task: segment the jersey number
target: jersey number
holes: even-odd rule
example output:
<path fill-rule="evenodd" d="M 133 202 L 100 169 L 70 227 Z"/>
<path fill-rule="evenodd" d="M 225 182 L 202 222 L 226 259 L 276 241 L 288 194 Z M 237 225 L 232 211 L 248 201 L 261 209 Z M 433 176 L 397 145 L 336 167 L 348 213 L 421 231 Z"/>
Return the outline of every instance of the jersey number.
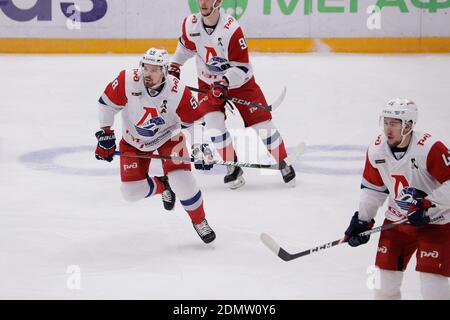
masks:
<path fill-rule="evenodd" d="M 447 156 L 446 158 L 445 154 L 442 154 L 442 157 L 444 162 L 447 167 L 450 166 L 450 156 Z M 450 154 L 450 151 L 449 152 Z"/>
<path fill-rule="evenodd" d="M 119 84 L 119 80 L 117 79 L 116 79 L 112 82 L 112 86 L 113 90 L 115 90 Z"/>
<path fill-rule="evenodd" d="M 193 110 L 195 110 L 198 106 L 198 104 L 195 98 L 193 96 L 190 100 L 190 103 Z"/>
<path fill-rule="evenodd" d="M 244 38 L 240 38 L 239 40 L 239 44 L 242 50 L 244 50 L 248 48 L 247 44 Z"/>

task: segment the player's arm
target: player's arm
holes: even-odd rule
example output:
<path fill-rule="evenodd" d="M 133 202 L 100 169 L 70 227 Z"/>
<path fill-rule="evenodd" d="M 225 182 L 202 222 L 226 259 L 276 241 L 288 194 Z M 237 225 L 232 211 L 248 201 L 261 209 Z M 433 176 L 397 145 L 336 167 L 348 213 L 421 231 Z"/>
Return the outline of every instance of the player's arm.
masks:
<path fill-rule="evenodd" d="M 230 40 L 228 50 L 228 60 L 231 66 L 226 72 L 223 77 L 226 81 L 230 88 L 236 88 L 240 87 L 244 84 L 253 76 L 252 73 L 249 61 L 249 57 L 248 48 L 246 41 L 241 28 L 239 27 L 235 31 Z"/>
<path fill-rule="evenodd" d="M 182 26 L 182 33 L 179 39 L 175 53 L 171 58 L 171 62 L 169 66 L 169 74 L 170 74 L 180 79 L 180 68 L 186 61 L 195 56 L 196 52 L 196 44 L 190 41 L 187 35 L 186 26 L 187 18 L 184 18 Z"/>
<path fill-rule="evenodd" d="M 198 106 L 198 102 L 187 87 L 185 87 L 182 98 L 177 109 L 177 113 L 180 118 L 181 122 L 182 129 L 184 129 L 191 138 L 191 144 L 194 145 L 203 143 L 203 115 L 200 110 Z"/>
<path fill-rule="evenodd" d="M 100 130 L 95 133 L 98 142 L 95 154 L 96 159 L 111 162 L 116 148 L 114 130 L 110 128 L 114 125 L 114 116 L 126 105 L 127 101 L 125 90 L 125 71 L 122 71 L 116 79 L 110 83 L 109 83 L 98 102 L 99 118 L 99 122 Z"/>
<path fill-rule="evenodd" d="M 413 186 L 403 189 L 396 200 L 399 205 L 405 212 L 408 218 L 409 222 L 413 225 L 419 226 L 430 223 L 433 218 L 439 218 L 446 215 L 450 218 L 450 154 L 448 149 L 443 143 L 438 141 L 433 144 L 426 157 L 426 164 L 427 172 L 437 181 L 442 184 L 428 195 L 422 190 Z"/>
<path fill-rule="evenodd" d="M 104 128 L 113 126 L 114 122 L 114 116 L 123 109 L 127 102 L 127 99 L 125 89 L 125 71 L 122 71 L 117 78 L 108 84 L 98 101 L 99 119 L 100 128 Z"/>
<path fill-rule="evenodd" d="M 366 152 L 366 158 L 361 185 L 360 197 L 359 206 L 359 219 L 366 221 L 371 221 L 376 215 L 378 210 L 383 204 L 388 196 L 389 192 L 385 185 L 379 172 L 372 164 L 369 158 L 368 152 Z"/>
<path fill-rule="evenodd" d="M 436 205 L 436 210 L 430 209 L 429 214 L 432 219 L 433 217 L 433 212 L 438 211 L 442 211 L 442 208 L 450 208 L 450 151 L 442 142 L 438 141 L 433 145 L 428 154 L 427 159 L 427 170 L 431 176 L 433 176 L 441 185 L 426 198 Z"/>
<path fill-rule="evenodd" d="M 388 189 L 386 188 L 379 172 L 372 164 L 369 157 L 369 152 L 366 153 L 366 159 L 361 186 L 360 200 L 359 205 L 359 211 L 355 212 L 345 233 L 345 238 L 350 246 L 355 247 L 367 243 L 371 236 L 360 236 L 357 234 L 371 229 L 375 222 L 373 218 L 376 216 L 379 207 L 383 204 L 387 197 L 388 193 Z"/>

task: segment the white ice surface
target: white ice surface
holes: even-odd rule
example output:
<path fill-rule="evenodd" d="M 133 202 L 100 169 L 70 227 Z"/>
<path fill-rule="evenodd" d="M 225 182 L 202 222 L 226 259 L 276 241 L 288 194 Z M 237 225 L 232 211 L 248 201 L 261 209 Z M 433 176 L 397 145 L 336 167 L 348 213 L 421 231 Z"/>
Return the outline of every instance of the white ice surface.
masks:
<path fill-rule="evenodd" d="M 298 177 L 296 189 L 285 188 L 279 173 L 272 175 L 252 169 L 245 169 L 247 184 L 242 189 L 231 191 L 222 184 L 224 168 L 218 168 L 212 173 L 194 172 L 203 193 L 207 218 L 217 234 L 216 242 L 208 246 L 201 243 L 179 202 L 174 212 L 164 212 L 159 196 L 130 205 L 121 198 L 117 158 L 112 164 L 95 160 L 93 152 L 96 142 L 94 133 L 97 129 L 97 100 L 105 86 L 124 68 L 135 67 L 139 56 L 84 55 L 76 56 L 50 55 L 0 55 L 0 298 L 87 299 L 113 298 L 138 299 L 372 299 L 372 293 L 365 284 L 371 276 L 366 271 L 374 263 L 378 234 L 368 244 L 355 249 L 344 245 L 286 263 L 279 259 L 260 242 L 259 234 L 266 231 L 290 251 L 300 251 L 341 237 L 358 203 L 360 179 L 365 147 L 379 133 L 378 112 L 384 103 L 395 96 L 414 99 L 420 108 L 418 130 L 428 131 L 448 143 L 450 139 L 450 55 L 344 55 L 332 54 L 264 55 L 254 54 L 252 58 L 257 79 L 270 102 L 275 100 L 284 85 L 289 88 L 285 102 L 274 114 L 274 119 L 289 148 L 304 140 L 309 148 L 301 161 L 297 162 Z M 420 298 L 419 280 L 413 258 L 404 278 L 403 295 L 406 299 Z M 251 147 L 242 137 L 244 130 L 235 130 L 238 137 L 238 154 L 250 160 L 255 156 L 245 152 L 260 143 L 249 133 Z M 69 290 L 67 267 L 78 265 L 81 271 L 81 290 Z M 195 85 L 194 66 L 192 60 L 182 70 L 182 77 L 188 84 Z M 230 129 L 243 126 L 239 116 L 228 116 Z M 152 172 L 161 174 L 160 162 L 153 161 Z M 377 225 L 383 220 L 379 213 Z"/>

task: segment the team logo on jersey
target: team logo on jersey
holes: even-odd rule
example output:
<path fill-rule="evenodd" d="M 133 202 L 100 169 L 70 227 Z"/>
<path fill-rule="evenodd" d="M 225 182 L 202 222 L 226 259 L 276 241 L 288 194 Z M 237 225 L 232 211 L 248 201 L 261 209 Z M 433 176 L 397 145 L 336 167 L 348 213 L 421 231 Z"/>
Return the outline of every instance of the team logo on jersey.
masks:
<path fill-rule="evenodd" d="M 223 47 L 222 38 L 220 37 L 219 36 L 218 41 L 219 46 Z"/>
<path fill-rule="evenodd" d="M 145 137 L 153 137 L 159 130 L 158 126 L 164 125 L 165 121 L 158 113 L 158 109 L 151 107 L 144 107 L 145 113 L 141 120 L 134 126 L 138 134 Z"/>
<path fill-rule="evenodd" d="M 198 33 L 190 33 L 190 37 L 199 37 L 200 35 L 199 31 Z"/>
<path fill-rule="evenodd" d="M 382 164 L 386 162 L 386 160 L 384 159 L 379 159 L 374 161 L 376 162 L 374 163 L 378 164 Z"/>
<path fill-rule="evenodd" d="M 229 64 L 228 60 L 225 59 L 217 56 L 214 56 L 208 61 L 207 66 L 208 70 L 212 72 L 219 73 L 223 72 L 230 68 L 230 64 Z"/>
<path fill-rule="evenodd" d="M 247 8 L 248 4 L 248 0 L 223 0 L 222 3 L 222 9 L 228 14 L 232 16 L 236 19 L 240 19 L 244 14 Z M 188 0 L 188 2 L 190 9 L 192 13 L 199 13 L 198 0 Z"/>
<path fill-rule="evenodd" d="M 401 175 L 392 175 L 392 177 L 394 180 L 395 181 L 394 186 L 394 198 L 397 198 L 401 191 L 406 188 L 409 187 L 409 184 L 405 176 Z"/>

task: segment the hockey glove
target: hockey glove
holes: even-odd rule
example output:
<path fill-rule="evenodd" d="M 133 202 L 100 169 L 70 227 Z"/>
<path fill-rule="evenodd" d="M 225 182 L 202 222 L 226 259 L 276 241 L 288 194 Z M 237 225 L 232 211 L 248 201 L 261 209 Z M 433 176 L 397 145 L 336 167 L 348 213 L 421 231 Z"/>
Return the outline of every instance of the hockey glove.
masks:
<path fill-rule="evenodd" d="M 225 105 L 225 101 L 224 96 L 228 95 L 228 83 L 223 80 L 215 82 L 211 84 L 210 89 L 208 93 L 208 100 L 211 105 L 217 106 L 221 106 Z"/>
<path fill-rule="evenodd" d="M 104 160 L 110 162 L 113 160 L 114 153 L 116 149 L 114 130 L 109 129 L 103 129 L 95 133 L 95 135 L 98 141 L 97 147 L 95 152 L 95 156 L 97 160 Z"/>
<path fill-rule="evenodd" d="M 373 226 L 376 220 L 372 219 L 370 222 L 359 220 L 358 213 L 360 212 L 356 211 L 352 218 L 349 226 L 345 232 L 345 241 L 347 241 L 350 246 L 355 247 L 366 243 L 370 240 L 370 235 L 364 236 L 360 236 L 357 234 L 370 230 Z"/>
<path fill-rule="evenodd" d="M 209 170 L 213 167 L 213 163 L 209 163 L 213 160 L 213 155 L 211 150 L 208 145 L 209 144 L 195 144 L 197 145 L 192 145 L 192 154 L 191 158 L 194 163 L 194 167 L 198 170 Z"/>
<path fill-rule="evenodd" d="M 430 223 L 430 217 L 426 214 L 429 208 L 436 206 L 426 198 L 427 194 L 423 191 L 412 187 L 407 187 L 402 190 L 396 200 L 395 200 L 397 204 L 406 215 L 410 224 L 418 226 Z"/>
<path fill-rule="evenodd" d="M 168 73 L 173 76 L 177 78 L 178 79 L 180 79 L 181 72 L 180 67 L 180 65 L 175 63 L 171 63 L 168 68 Z"/>

